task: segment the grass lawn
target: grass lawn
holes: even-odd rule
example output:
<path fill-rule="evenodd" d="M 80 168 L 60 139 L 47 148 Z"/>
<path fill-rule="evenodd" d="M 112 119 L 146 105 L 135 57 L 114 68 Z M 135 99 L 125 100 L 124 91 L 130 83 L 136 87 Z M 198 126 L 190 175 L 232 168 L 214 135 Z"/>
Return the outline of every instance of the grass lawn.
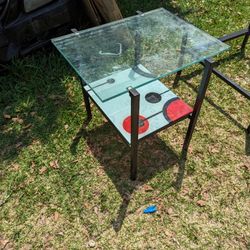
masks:
<path fill-rule="evenodd" d="M 191 144 L 184 172 L 179 161 L 181 149 L 188 121 L 186 120 L 144 141 L 141 145 L 139 155 L 139 176 L 136 182 L 129 181 L 129 150 L 109 124 L 103 118 L 97 108 L 93 106 L 94 117 L 86 129 L 82 129 L 83 122 L 86 117 L 79 81 L 74 73 L 62 58 L 54 51 L 47 53 L 40 51 L 26 58 L 14 61 L 9 67 L 9 74 L 0 77 L 0 248 L 13 249 L 170 249 L 250 249 L 250 217 L 249 204 L 250 139 L 246 134 L 245 129 L 250 123 L 250 103 L 216 77 L 212 77 L 207 94 Z M 132 15 L 138 9 L 144 11 L 163 6 L 214 36 L 219 36 L 246 27 L 249 20 L 250 0 L 209 0 L 205 1 L 187 0 L 162 1 L 158 0 L 118 0 L 124 16 Z M 231 50 L 221 56 L 220 70 L 246 88 L 250 89 L 250 44 L 247 45 L 245 58 L 238 52 L 241 41 L 233 41 Z M 193 104 L 201 76 L 200 66 L 196 66 L 191 69 L 185 70 L 179 86 L 175 91 L 188 103 Z M 152 203 L 158 206 L 158 212 L 151 215 L 143 215 L 142 210 Z M 170 88 L 173 82 L 172 78 L 162 79 Z M 191 77 L 191 71 L 197 72 Z M 225 59 L 228 55 L 230 60 Z"/>

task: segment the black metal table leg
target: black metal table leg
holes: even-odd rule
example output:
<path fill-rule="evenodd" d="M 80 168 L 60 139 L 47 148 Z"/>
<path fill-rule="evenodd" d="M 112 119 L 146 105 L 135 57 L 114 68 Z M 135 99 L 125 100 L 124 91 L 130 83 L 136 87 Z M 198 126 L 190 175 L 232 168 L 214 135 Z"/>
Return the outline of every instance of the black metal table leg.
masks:
<path fill-rule="evenodd" d="M 85 83 L 81 80 L 81 84 L 83 96 L 85 104 L 85 106 L 87 114 L 87 119 L 90 120 L 92 119 L 92 114 L 91 110 L 90 101 L 89 95 L 85 89 L 84 87 Z"/>
<path fill-rule="evenodd" d="M 173 83 L 173 87 L 176 88 L 177 87 L 181 76 L 182 70 L 181 70 L 177 72 Z"/>
<path fill-rule="evenodd" d="M 246 133 L 250 135 L 250 125 L 249 125 L 246 131 L 248 132 Z"/>
<path fill-rule="evenodd" d="M 248 32 L 246 33 L 243 41 L 241 47 L 241 51 L 244 52 L 245 51 L 245 47 L 248 41 L 250 34 L 250 23 L 248 27 Z"/>
<path fill-rule="evenodd" d="M 139 109 L 140 95 L 135 89 L 131 88 L 130 87 L 129 92 L 131 99 L 131 169 L 130 176 L 131 180 L 136 180 L 137 176 L 137 164 L 138 158 L 137 160 L 138 150 L 138 137 L 139 117 Z"/>
<path fill-rule="evenodd" d="M 212 64 L 210 61 L 206 60 L 205 59 L 204 65 L 205 63 L 205 67 L 201 82 L 198 93 L 195 103 L 192 115 L 191 116 L 191 117 L 189 125 L 185 139 L 183 147 L 183 151 L 186 157 L 188 149 L 194 130 L 200 111 L 206 92 L 208 85 L 212 72 Z"/>

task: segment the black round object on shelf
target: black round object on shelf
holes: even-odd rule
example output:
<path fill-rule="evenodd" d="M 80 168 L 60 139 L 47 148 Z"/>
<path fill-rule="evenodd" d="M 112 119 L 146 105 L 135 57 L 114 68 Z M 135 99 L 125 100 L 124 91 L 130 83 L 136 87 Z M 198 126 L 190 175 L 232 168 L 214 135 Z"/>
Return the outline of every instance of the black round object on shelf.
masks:
<path fill-rule="evenodd" d="M 151 93 L 146 94 L 145 98 L 146 100 L 147 101 L 151 103 L 156 103 L 160 102 L 162 98 L 160 94 L 153 92 L 149 92 Z"/>

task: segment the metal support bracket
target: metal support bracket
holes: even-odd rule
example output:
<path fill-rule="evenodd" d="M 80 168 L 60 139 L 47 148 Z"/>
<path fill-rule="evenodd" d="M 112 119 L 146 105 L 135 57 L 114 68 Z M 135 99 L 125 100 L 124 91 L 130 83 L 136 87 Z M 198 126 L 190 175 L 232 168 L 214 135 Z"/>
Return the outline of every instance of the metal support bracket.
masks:
<path fill-rule="evenodd" d="M 241 48 L 242 53 L 246 52 L 245 51 L 245 48 L 250 36 L 250 22 L 248 28 L 246 35 L 245 33 L 245 35 L 244 39 L 242 43 Z"/>
<path fill-rule="evenodd" d="M 239 38 L 239 37 L 244 36 L 243 43 L 242 41 L 241 50 L 244 54 L 246 45 L 249 39 L 250 33 L 250 24 L 249 24 L 247 29 L 243 29 L 239 31 L 224 36 L 218 39 L 223 42 L 224 42 Z M 227 77 L 219 71 L 217 69 L 213 69 L 213 73 L 222 80 L 237 91 L 242 95 L 248 99 L 250 99 L 250 92 L 243 88 L 239 85 Z"/>

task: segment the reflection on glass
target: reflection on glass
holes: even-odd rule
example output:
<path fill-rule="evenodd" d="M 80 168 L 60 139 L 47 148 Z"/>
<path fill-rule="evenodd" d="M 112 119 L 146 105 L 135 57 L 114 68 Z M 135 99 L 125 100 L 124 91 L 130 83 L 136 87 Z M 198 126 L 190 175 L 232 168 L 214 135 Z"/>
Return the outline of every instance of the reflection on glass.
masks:
<path fill-rule="evenodd" d="M 137 87 L 180 70 L 193 64 L 213 56 L 227 49 L 229 47 L 215 38 L 177 17 L 166 10 L 161 8 L 156 10 L 93 28 L 81 31 L 77 34 L 72 34 L 51 40 L 57 48 L 69 62 L 79 75 L 95 92 L 98 97 L 103 101 L 124 93 L 129 86 Z M 114 79 L 114 82 L 109 82 L 109 79 Z"/>

